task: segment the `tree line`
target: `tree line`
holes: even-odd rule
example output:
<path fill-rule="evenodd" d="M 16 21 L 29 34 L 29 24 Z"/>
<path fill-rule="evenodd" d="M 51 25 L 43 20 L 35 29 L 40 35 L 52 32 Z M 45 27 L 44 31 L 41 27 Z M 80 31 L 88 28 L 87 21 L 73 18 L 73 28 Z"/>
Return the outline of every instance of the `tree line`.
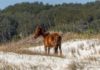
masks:
<path fill-rule="evenodd" d="M 54 5 L 46 4 L 41 3 L 43 2 L 36 2 L 32 3 L 24 2 L 22 3 L 16 4 L 12 6 L 9 6 L 2 10 L 0 10 L 0 42 L 5 42 L 9 41 L 16 40 L 23 38 L 33 33 L 36 26 L 37 25 L 43 25 L 45 29 L 56 31 L 61 31 L 65 33 L 69 32 L 86 33 L 91 33 L 95 34 L 100 32 L 100 2 L 91 2 L 84 4 L 76 4 L 72 3 L 68 4 L 66 3 Z"/>

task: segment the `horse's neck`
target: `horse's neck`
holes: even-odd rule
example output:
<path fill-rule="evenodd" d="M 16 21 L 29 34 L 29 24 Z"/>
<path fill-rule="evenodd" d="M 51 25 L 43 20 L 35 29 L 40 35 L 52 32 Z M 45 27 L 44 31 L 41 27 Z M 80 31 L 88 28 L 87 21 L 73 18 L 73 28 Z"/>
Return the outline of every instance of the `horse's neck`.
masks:
<path fill-rule="evenodd" d="M 49 32 L 45 32 L 43 35 L 44 38 L 50 34 Z"/>

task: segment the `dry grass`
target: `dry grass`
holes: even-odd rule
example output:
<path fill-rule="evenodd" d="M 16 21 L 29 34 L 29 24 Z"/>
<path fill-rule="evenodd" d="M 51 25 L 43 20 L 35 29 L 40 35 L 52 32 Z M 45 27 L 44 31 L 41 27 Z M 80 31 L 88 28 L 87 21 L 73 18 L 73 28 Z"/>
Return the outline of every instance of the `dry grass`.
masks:
<path fill-rule="evenodd" d="M 12 52 L 20 54 L 24 54 L 35 55 L 48 56 L 52 56 L 57 57 L 64 58 L 64 56 L 60 56 L 55 54 L 50 54 L 50 55 L 43 53 L 36 52 L 24 49 L 25 48 L 34 47 L 38 45 L 41 45 L 42 43 L 42 38 L 38 38 L 36 41 L 32 40 L 32 37 L 34 36 L 29 36 L 31 37 L 27 37 L 26 39 L 23 39 L 17 42 L 14 42 L 3 44 L 0 46 L 0 51 L 7 52 Z"/>
<path fill-rule="evenodd" d="M 0 70 L 19 70 L 19 67 L 13 64 L 11 64 L 3 60 L 0 60 Z"/>
<path fill-rule="evenodd" d="M 44 69 L 44 70 L 46 70 L 46 69 L 50 69 L 50 67 L 47 67 L 43 65 L 30 65 L 30 64 L 27 64 L 26 68 L 25 65 L 21 64 L 20 65 L 19 64 L 12 64 L 5 61 L 3 60 L 0 61 L 0 70 L 39 70 L 40 68 L 42 68 L 42 70 Z M 28 67 L 28 66 L 30 66 Z M 44 68 L 45 68 L 45 69 Z"/>
<path fill-rule="evenodd" d="M 42 38 L 39 39 L 39 38 L 36 40 L 33 39 L 33 36 L 30 36 L 26 38 L 18 41 L 16 42 L 11 42 L 3 44 L 0 45 L 0 51 L 9 52 L 20 52 L 18 53 L 22 52 L 22 48 L 27 48 L 32 46 L 41 45 L 42 42 L 41 41 Z M 23 49 L 23 51 L 24 51 L 24 50 Z M 25 50 L 25 52 L 26 52 L 26 51 Z"/>
<path fill-rule="evenodd" d="M 54 54 L 50 55 L 44 54 L 46 53 L 40 53 L 32 51 L 26 50 L 24 48 L 34 47 L 35 46 L 43 44 L 42 40 L 43 40 L 41 37 L 35 40 L 33 40 L 33 36 L 30 36 L 17 42 L 13 42 L 0 45 L 0 51 L 8 52 L 12 52 L 22 54 L 37 55 L 46 56 L 50 56 L 64 58 L 64 56 L 59 56 Z M 63 38 L 63 42 L 64 41 L 75 39 L 93 39 L 91 38 L 95 39 L 94 38 L 100 39 L 100 34 L 94 35 L 81 34 L 73 33 L 66 33 L 68 34 L 64 34 L 62 38 Z M 20 68 L 20 66 L 10 64 L 6 62 L 2 61 L 0 61 L 0 70 L 7 70 L 5 69 L 10 70 L 20 70 L 19 66 Z M 79 63 L 75 62 L 72 63 L 67 66 L 66 64 L 66 69 L 64 70 L 79 70 L 77 69 L 82 70 L 83 70 L 85 66 L 85 64 L 81 62 L 80 61 L 80 66 Z M 97 60 L 95 56 L 89 56 L 91 57 L 87 57 L 82 60 L 86 60 L 89 61 L 87 60 L 92 61 L 97 61 Z M 38 70 L 39 67 L 41 67 L 41 65 L 39 66 L 31 66 L 31 69 L 34 70 Z M 74 57 L 74 55 L 75 51 L 76 53 L 75 49 L 72 49 L 71 51 Z M 85 45 L 82 45 L 84 44 L 80 45 L 80 49 L 84 50 L 83 46 Z M 51 68 L 50 70 L 52 70 Z"/>
<path fill-rule="evenodd" d="M 4 44 L 1 44 L 0 47 L 0 51 L 9 52 L 13 52 L 23 54 L 41 54 L 39 53 L 35 53 L 33 50 L 33 52 L 26 50 L 22 49 L 24 48 L 33 47 L 33 46 L 42 45 L 43 43 L 42 39 L 43 40 L 41 37 L 35 40 L 33 39 L 33 35 L 29 35 L 31 36 L 25 38 L 25 39 L 20 40 L 16 42 L 12 42 Z M 88 39 L 95 38 L 100 39 L 100 34 L 94 35 L 85 34 L 71 33 L 65 33 L 67 34 L 63 34 L 62 38 L 64 42 L 65 41 L 73 39 Z"/>
<path fill-rule="evenodd" d="M 98 61 L 98 59 L 100 55 L 96 55 L 96 56 L 93 55 L 91 56 L 86 57 L 83 59 L 82 60 L 94 61 Z"/>
<path fill-rule="evenodd" d="M 100 34 L 87 34 L 75 33 L 65 33 L 67 34 L 63 34 L 63 41 L 75 39 L 100 39 Z"/>
<path fill-rule="evenodd" d="M 67 68 L 69 70 L 77 70 L 77 66 L 76 62 L 73 62 L 69 64 Z"/>

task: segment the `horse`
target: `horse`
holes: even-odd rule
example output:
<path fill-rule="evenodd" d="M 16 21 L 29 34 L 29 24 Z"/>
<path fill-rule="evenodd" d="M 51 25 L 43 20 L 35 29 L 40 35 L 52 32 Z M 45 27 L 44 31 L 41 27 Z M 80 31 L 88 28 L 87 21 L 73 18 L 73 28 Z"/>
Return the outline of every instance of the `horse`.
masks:
<path fill-rule="evenodd" d="M 56 32 L 53 33 L 47 32 L 46 31 L 42 26 L 38 25 L 35 30 L 34 37 L 35 39 L 39 37 L 40 36 L 42 36 L 44 40 L 44 45 L 45 53 L 48 54 L 50 53 L 50 49 L 53 48 L 54 48 L 55 54 L 58 54 L 58 49 L 59 47 L 60 55 L 62 55 L 61 42 L 62 38 L 60 34 Z"/>

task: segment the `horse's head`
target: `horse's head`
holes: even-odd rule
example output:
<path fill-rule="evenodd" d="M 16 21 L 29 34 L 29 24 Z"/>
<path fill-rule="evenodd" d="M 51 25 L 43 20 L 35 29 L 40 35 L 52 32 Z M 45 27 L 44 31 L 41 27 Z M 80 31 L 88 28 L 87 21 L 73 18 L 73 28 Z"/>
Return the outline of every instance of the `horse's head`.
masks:
<path fill-rule="evenodd" d="M 44 34 L 45 32 L 45 31 L 42 26 L 40 26 L 40 25 L 36 27 L 34 38 L 36 38 Z"/>

